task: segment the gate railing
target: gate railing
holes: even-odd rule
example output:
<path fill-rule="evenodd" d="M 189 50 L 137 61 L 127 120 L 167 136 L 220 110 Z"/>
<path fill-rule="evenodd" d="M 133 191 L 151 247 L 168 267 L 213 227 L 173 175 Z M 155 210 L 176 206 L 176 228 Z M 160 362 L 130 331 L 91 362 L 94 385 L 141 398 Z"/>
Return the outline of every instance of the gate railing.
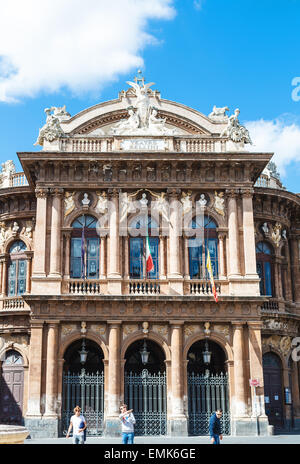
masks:
<path fill-rule="evenodd" d="M 135 431 L 135 435 L 163 435 L 167 432 L 166 379 L 166 373 L 151 374 L 148 370 L 144 369 L 141 373 L 132 373 L 134 372 L 125 373 L 125 393 L 124 391 L 125 402 L 128 406 L 128 409 L 133 409 L 133 413 L 136 420 Z"/>
<path fill-rule="evenodd" d="M 189 435 L 209 435 L 209 422 L 211 415 L 215 412 L 217 408 L 221 408 L 223 412 L 221 420 L 223 434 L 226 435 L 230 434 L 230 413 L 229 406 L 228 383 L 228 374 L 222 374 L 224 373 L 214 375 L 196 374 L 193 372 L 188 375 L 188 395 L 189 417 Z"/>
<path fill-rule="evenodd" d="M 98 436 L 102 434 L 103 430 L 104 402 L 104 371 L 88 374 L 83 368 L 80 374 L 73 374 L 69 372 L 67 374 L 63 374 L 62 419 L 62 431 L 63 435 L 66 435 L 70 422 L 70 418 L 74 414 L 73 410 L 76 405 L 80 406 L 87 423 L 87 436 Z"/>

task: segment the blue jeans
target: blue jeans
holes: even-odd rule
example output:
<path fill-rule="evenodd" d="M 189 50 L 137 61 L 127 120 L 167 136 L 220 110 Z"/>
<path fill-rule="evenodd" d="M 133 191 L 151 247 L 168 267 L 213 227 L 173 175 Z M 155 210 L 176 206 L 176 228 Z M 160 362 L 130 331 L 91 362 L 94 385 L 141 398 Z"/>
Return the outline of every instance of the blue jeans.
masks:
<path fill-rule="evenodd" d="M 213 444 L 219 445 L 220 444 L 220 440 L 219 435 L 215 434 L 214 433 L 211 437 L 211 438 L 215 438 L 213 439 L 215 440 Z"/>
<path fill-rule="evenodd" d="M 84 435 L 73 435 L 73 444 L 84 444 Z"/>
<path fill-rule="evenodd" d="M 123 432 L 122 435 L 122 444 L 133 444 L 134 440 L 134 432 L 128 433 Z"/>

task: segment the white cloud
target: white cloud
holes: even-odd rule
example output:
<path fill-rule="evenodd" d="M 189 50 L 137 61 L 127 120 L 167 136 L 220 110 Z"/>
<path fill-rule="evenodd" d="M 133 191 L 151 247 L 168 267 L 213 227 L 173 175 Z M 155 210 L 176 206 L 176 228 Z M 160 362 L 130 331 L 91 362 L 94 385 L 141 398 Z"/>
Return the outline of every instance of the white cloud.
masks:
<path fill-rule="evenodd" d="M 13 101 L 24 96 L 34 96 L 42 91 L 55 92 L 65 87 L 76 93 L 101 89 L 104 84 L 117 78 L 119 74 L 135 70 L 143 65 L 141 53 L 145 45 L 157 43 L 156 39 L 146 31 L 150 19 L 163 20 L 173 19 L 175 12 L 172 0 L 84 0 L 9 0 L 0 0 L 0 101 Z"/>
<path fill-rule="evenodd" d="M 257 151 L 274 152 L 274 155 L 272 159 L 276 164 L 281 175 L 285 177 L 285 169 L 292 161 L 300 162 L 300 125 L 294 121 L 285 120 L 285 117 L 272 120 L 266 120 L 262 119 L 254 121 L 249 121 L 245 123 L 245 125 L 249 131 L 253 144 L 249 149 L 252 151 Z"/>

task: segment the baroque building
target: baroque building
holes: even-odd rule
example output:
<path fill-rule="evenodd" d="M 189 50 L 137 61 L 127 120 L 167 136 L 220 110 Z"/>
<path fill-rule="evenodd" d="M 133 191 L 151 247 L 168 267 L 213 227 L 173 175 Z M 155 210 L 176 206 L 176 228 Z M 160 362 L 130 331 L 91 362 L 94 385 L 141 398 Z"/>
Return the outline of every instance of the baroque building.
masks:
<path fill-rule="evenodd" d="M 208 433 L 208 419 L 217 406 L 223 409 L 224 433 L 241 435 L 270 433 L 270 429 L 297 428 L 300 419 L 299 370 L 296 358 L 292 356 L 293 341 L 299 334 L 300 298 L 300 196 L 283 188 L 271 154 L 249 151 L 250 135 L 238 120 L 239 110 L 228 116 L 228 108 L 214 108 L 209 117 L 178 103 L 163 99 L 139 73 L 126 91 L 120 92 L 118 99 L 98 104 L 72 117 L 64 108 L 46 108 L 46 124 L 40 129 L 36 144 L 42 147 L 41 151 L 17 153 L 24 172 L 17 174 L 11 161 L 2 164 L 0 199 L 0 341 L 1 371 L 0 422 L 26 424 L 32 437 L 55 437 L 65 435 L 73 408 L 79 403 L 87 419 L 89 434 L 115 436 L 120 433 L 119 404 L 124 401 L 135 411 L 137 434 L 199 435 Z M 207 268 L 208 257 L 211 261 L 211 274 Z M 250 379 L 255 380 L 259 386 L 250 386 Z"/>

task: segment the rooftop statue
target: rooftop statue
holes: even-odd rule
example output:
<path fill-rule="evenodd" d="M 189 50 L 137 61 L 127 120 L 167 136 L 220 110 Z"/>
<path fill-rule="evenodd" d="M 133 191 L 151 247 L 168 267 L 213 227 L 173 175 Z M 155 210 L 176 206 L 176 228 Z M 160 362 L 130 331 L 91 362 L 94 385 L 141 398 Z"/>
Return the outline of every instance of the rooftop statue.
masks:
<path fill-rule="evenodd" d="M 214 104 L 213 111 L 207 116 L 211 119 L 217 122 L 223 122 L 228 120 L 228 115 L 226 115 L 226 111 L 229 111 L 229 109 L 227 106 L 223 107 L 216 107 Z"/>
<path fill-rule="evenodd" d="M 173 135 L 178 132 L 174 129 L 165 128 L 166 118 L 158 118 L 158 109 L 152 105 L 149 95 L 149 88 L 155 83 L 144 83 L 144 77 L 139 78 L 135 78 L 135 82 L 127 81 L 127 82 L 133 89 L 136 96 L 135 106 L 129 106 L 127 110 L 129 117 L 118 122 L 111 128 L 111 133 L 115 135 Z"/>
<path fill-rule="evenodd" d="M 34 145 L 39 145 L 43 146 L 45 141 L 52 142 L 58 138 L 64 135 L 64 133 L 60 125 L 60 123 L 70 118 L 70 114 L 65 110 L 66 106 L 65 105 L 62 107 L 55 107 L 47 108 L 43 111 L 47 114 L 45 125 L 39 130 L 39 134 L 37 139 Z"/>
<path fill-rule="evenodd" d="M 224 136 L 228 137 L 230 139 L 234 142 L 241 142 L 253 144 L 252 143 L 248 130 L 245 127 L 241 125 L 238 119 L 238 116 L 240 112 L 239 108 L 234 111 L 234 114 L 230 116 L 227 123 L 227 127 L 225 128 L 221 134 L 221 137 Z"/>

